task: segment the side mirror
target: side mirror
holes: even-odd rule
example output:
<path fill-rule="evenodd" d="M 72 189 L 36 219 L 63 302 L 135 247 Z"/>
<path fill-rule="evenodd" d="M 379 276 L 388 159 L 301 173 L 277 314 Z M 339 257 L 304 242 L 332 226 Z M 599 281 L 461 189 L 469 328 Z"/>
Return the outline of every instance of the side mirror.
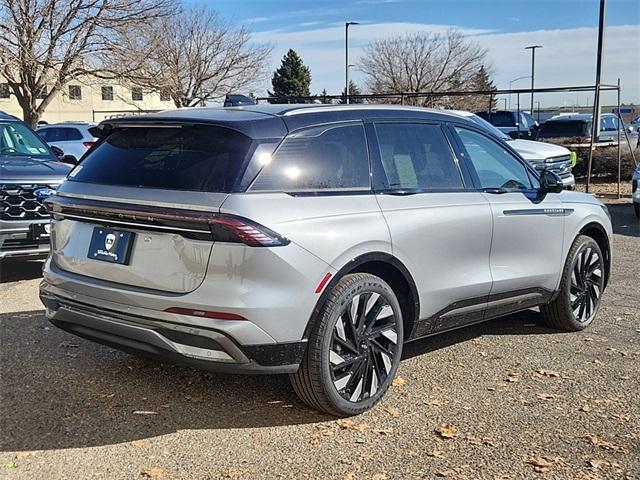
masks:
<path fill-rule="evenodd" d="M 558 175 L 551 171 L 544 169 L 546 170 L 542 170 L 540 177 L 540 191 L 542 194 L 551 193 L 561 193 L 564 187 L 562 180 Z"/>
<path fill-rule="evenodd" d="M 56 146 L 50 146 L 51 149 L 54 153 L 59 159 L 63 157 L 64 155 L 64 153 L 62 149 Z"/>
<path fill-rule="evenodd" d="M 73 155 L 61 155 L 63 156 L 59 157 L 60 161 L 67 164 L 74 165 L 74 166 L 77 165 L 78 161 Z"/>

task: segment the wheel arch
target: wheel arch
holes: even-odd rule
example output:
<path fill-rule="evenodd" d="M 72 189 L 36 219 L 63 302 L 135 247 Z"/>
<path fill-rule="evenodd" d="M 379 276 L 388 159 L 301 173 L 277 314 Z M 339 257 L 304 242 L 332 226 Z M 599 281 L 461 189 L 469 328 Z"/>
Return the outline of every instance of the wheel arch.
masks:
<path fill-rule="evenodd" d="M 370 252 L 354 258 L 341 268 L 337 272 L 326 285 L 316 303 L 303 334 L 303 339 L 309 338 L 311 329 L 316 322 L 319 313 L 322 306 L 333 287 L 346 275 L 352 273 L 370 273 L 379 277 L 389 284 L 399 301 L 403 316 L 403 322 L 405 333 L 405 339 L 409 337 L 419 315 L 420 309 L 418 291 L 412 276 L 404 264 L 398 259 L 390 254 L 382 252 Z"/>
<path fill-rule="evenodd" d="M 590 222 L 583 226 L 580 230 L 578 234 L 590 237 L 598 244 L 604 256 L 605 270 L 604 286 L 606 287 L 609 281 L 611 266 L 611 251 L 609 237 L 605 228 L 599 222 Z"/>

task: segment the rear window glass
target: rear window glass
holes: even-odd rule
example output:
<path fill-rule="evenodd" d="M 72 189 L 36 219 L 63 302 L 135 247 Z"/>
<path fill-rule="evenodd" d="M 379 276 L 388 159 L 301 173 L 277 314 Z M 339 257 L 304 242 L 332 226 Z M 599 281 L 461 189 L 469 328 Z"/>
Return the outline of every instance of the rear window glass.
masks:
<path fill-rule="evenodd" d="M 562 137 L 580 136 L 588 135 L 588 131 L 586 122 L 580 121 L 547 121 L 542 126 L 540 130 L 540 134 L 543 135 Z"/>
<path fill-rule="evenodd" d="M 496 112 L 485 117 L 489 122 L 495 126 L 500 127 L 510 127 L 515 126 L 514 118 L 512 114 L 507 112 L 502 113 Z"/>
<path fill-rule="evenodd" d="M 282 191 L 286 192 L 328 190 L 370 190 L 370 173 L 366 139 L 363 125 L 344 125 L 342 126 L 326 126 L 316 127 L 293 133 L 286 138 L 273 156 L 267 162 L 250 189 L 254 191 Z"/>
<path fill-rule="evenodd" d="M 253 143 L 249 137 L 228 128 L 202 125 L 188 125 L 181 127 L 139 127 L 118 129 L 92 150 L 71 175 L 68 180 L 91 183 L 165 189 L 214 192 L 231 192 Z"/>

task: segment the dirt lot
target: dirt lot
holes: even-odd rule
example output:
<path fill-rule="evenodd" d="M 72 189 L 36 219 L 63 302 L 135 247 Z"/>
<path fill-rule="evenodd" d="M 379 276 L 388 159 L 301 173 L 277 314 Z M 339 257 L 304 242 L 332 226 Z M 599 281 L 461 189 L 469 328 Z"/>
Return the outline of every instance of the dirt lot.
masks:
<path fill-rule="evenodd" d="M 445 477 L 456 479 L 561 479 L 640 478 L 640 244 L 640 227 L 627 200 L 609 205 L 615 221 L 615 262 L 612 279 L 595 326 L 580 334 L 561 333 L 539 325 L 539 313 L 531 311 L 408 345 L 395 385 L 381 405 L 361 417 L 339 421 L 307 409 L 296 398 L 285 376 L 267 377 L 226 376 L 148 362 L 66 334 L 47 324 L 36 296 L 40 262 L 3 264 L 0 288 L 0 479 L 163 479 L 274 478 L 401 479 Z"/>

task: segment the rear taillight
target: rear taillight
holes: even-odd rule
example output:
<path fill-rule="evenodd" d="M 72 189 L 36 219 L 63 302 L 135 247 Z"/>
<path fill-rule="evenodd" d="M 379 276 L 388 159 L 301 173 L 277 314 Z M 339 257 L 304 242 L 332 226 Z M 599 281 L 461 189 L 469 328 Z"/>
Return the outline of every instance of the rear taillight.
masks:
<path fill-rule="evenodd" d="M 289 245 L 290 241 L 267 228 L 263 226 L 244 218 L 230 215 L 215 215 L 208 220 L 211 231 L 215 241 L 240 242 L 253 247 L 268 247 Z"/>
<path fill-rule="evenodd" d="M 85 141 L 87 142 L 82 142 L 83 144 L 87 149 L 93 146 L 95 142 L 91 141 Z"/>

